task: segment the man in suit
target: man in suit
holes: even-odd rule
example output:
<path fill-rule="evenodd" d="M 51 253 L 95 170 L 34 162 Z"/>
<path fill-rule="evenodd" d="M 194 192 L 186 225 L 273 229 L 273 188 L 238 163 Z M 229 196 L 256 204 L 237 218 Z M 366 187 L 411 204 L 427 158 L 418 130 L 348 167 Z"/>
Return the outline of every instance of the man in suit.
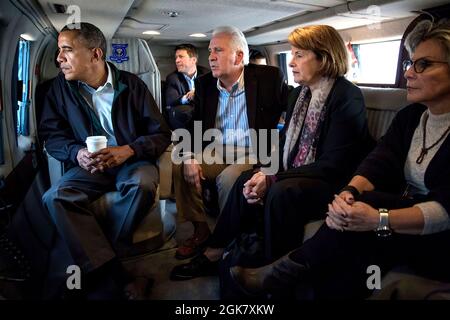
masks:
<path fill-rule="evenodd" d="M 201 66 L 197 66 L 198 54 L 196 47 L 191 44 L 182 44 L 175 47 L 175 61 L 177 70 L 167 76 L 166 81 L 165 98 L 169 124 L 172 129 L 185 128 L 192 116 L 192 105 L 195 89 L 194 80 L 198 77 L 208 72 L 209 70 Z"/>
<path fill-rule="evenodd" d="M 212 72 L 201 77 L 196 80 L 196 90 L 194 100 L 194 111 L 193 120 L 201 121 L 203 133 L 207 130 L 214 128 L 223 133 L 223 140 L 219 142 L 223 146 L 230 146 L 235 153 L 241 151 L 245 154 L 251 146 L 251 141 L 247 137 L 237 134 L 227 135 L 226 130 L 270 129 L 275 128 L 281 113 L 285 108 L 287 97 L 287 89 L 282 72 L 277 68 L 269 66 L 248 65 L 249 53 L 248 47 L 245 37 L 239 29 L 232 27 L 221 27 L 214 30 L 209 46 L 209 62 Z M 186 159 L 182 165 L 174 165 L 174 187 L 178 213 L 185 219 L 192 222 L 194 226 L 193 236 L 187 240 L 177 249 L 176 258 L 183 259 L 192 257 L 199 253 L 206 243 L 210 233 L 206 220 L 205 208 L 202 197 L 202 180 L 208 180 L 214 182 L 218 190 L 219 209 L 223 210 L 230 190 L 242 171 L 253 168 L 251 163 L 237 164 L 231 164 L 226 162 L 209 164 L 200 163 L 195 159 Z"/>
<path fill-rule="evenodd" d="M 129 278 L 116 255 L 116 250 L 132 244 L 132 235 L 138 224 L 154 203 L 159 176 L 156 161 L 170 143 L 170 131 L 164 121 L 152 96 L 144 82 L 135 75 L 118 69 L 105 61 L 106 41 L 102 32 L 94 25 L 80 22 L 79 27 L 69 25 L 64 27 L 58 37 L 59 53 L 57 57 L 62 72 L 56 78 L 45 96 L 40 126 L 40 132 L 48 153 L 65 164 L 66 172 L 43 196 L 43 202 L 68 250 L 72 260 L 66 263 L 76 265 L 81 269 L 83 287 L 89 295 L 98 289 L 107 290 L 96 298 L 117 298 L 122 290 L 134 297 L 143 293 L 136 288 L 136 282 Z M 111 207 L 101 228 L 90 207 L 91 203 L 113 189 L 120 191 L 120 199 Z M 102 135 L 108 137 L 108 146 L 96 152 L 89 152 L 85 143 L 87 136 Z"/>

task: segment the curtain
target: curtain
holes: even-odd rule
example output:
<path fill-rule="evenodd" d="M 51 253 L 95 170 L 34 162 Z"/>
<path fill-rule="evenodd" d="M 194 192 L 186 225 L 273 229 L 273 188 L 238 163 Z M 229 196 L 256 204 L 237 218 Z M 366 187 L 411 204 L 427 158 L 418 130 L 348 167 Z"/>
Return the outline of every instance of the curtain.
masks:
<path fill-rule="evenodd" d="M 286 82 L 288 77 L 287 76 L 288 74 L 286 57 L 287 57 L 286 53 L 282 53 L 278 54 L 278 64 L 280 68 L 284 74 L 286 80 Z"/>
<path fill-rule="evenodd" d="M 29 96 L 29 87 L 30 49 L 30 42 L 25 40 L 20 40 L 19 45 L 18 79 L 22 84 L 22 94 L 21 101 L 18 101 L 17 120 L 17 133 L 25 136 L 29 136 L 29 107 L 30 103 Z"/>

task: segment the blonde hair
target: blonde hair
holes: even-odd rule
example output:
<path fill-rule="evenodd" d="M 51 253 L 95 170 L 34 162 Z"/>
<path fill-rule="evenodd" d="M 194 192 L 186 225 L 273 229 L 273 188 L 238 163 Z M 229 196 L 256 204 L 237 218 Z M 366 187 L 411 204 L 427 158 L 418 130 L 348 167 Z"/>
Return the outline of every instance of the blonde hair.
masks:
<path fill-rule="evenodd" d="M 321 68 L 319 72 L 324 76 L 335 78 L 346 74 L 348 69 L 348 54 L 344 42 L 338 32 L 333 27 L 326 25 L 312 25 L 314 26 L 301 27 L 296 29 L 289 34 L 288 39 L 289 43 L 293 46 L 305 50 L 309 50 L 313 51 L 321 62 Z"/>

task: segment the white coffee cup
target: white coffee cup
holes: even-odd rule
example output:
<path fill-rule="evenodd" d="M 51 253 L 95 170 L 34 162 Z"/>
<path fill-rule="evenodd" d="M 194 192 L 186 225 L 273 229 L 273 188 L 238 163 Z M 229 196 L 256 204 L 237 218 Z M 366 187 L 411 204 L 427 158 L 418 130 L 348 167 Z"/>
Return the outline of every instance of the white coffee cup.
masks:
<path fill-rule="evenodd" d="M 107 138 L 104 136 L 89 136 L 86 138 L 86 142 L 88 151 L 92 153 L 100 150 L 107 147 Z"/>

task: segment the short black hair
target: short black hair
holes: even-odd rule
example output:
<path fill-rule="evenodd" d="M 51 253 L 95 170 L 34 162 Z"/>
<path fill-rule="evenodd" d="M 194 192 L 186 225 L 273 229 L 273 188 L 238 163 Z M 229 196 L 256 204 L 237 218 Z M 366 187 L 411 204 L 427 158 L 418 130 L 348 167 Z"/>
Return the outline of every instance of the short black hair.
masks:
<path fill-rule="evenodd" d="M 194 57 L 198 59 L 198 54 L 197 49 L 194 45 L 190 44 L 180 44 L 175 47 L 175 52 L 178 50 L 186 50 L 188 54 L 191 58 Z"/>
<path fill-rule="evenodd" d="M 249 59 L 251 60 L 262 59 L 266 59 L 266 58 L 260 51 L 253 49 L 251 49 L 250 52 Z"/>
<path fill-rule="evenodd" d="M 86 44 L 87 48 L 99 48 L 102 50 L 103 54 L 101 58 L 105 61 L 106 53 L 106 40 L 104 35 L 100 29 L 94 25 L 86 22 L 82 22 L 77 24 L 69 24 L 63 27 L 59 33 L 68 31 L 77 32 L 78 36 L 82 38 Z"/>

